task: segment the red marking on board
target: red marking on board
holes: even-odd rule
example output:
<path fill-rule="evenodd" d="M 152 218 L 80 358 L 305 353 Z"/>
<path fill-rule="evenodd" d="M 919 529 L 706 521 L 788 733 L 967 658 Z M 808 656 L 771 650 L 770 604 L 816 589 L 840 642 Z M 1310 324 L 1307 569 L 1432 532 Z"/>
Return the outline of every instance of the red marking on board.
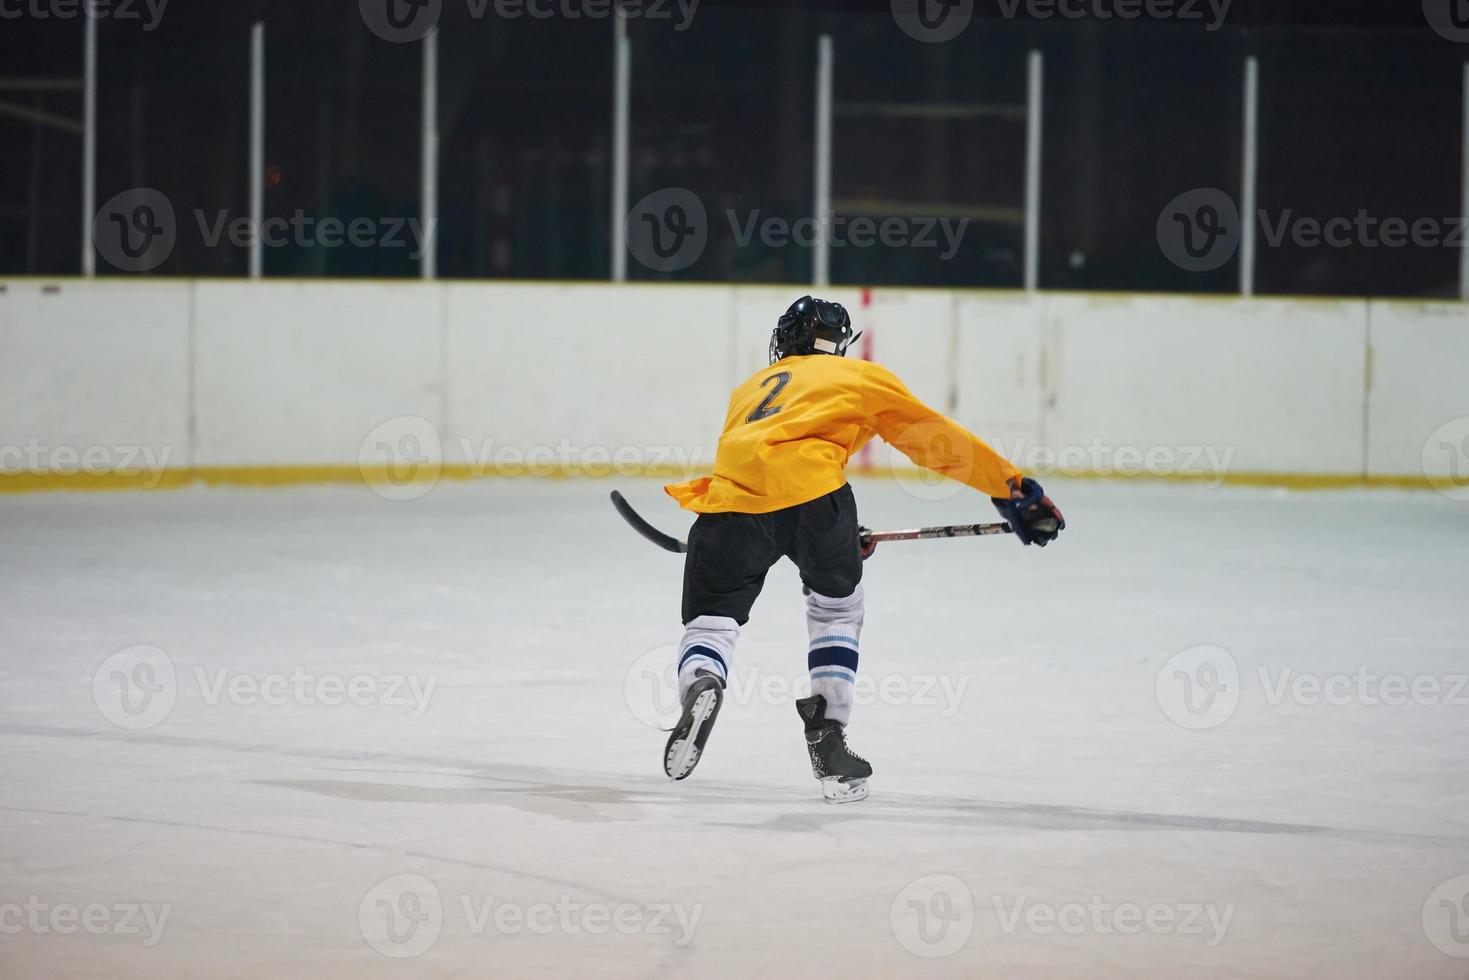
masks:
<path fill-rule="evenodd" d="M 863 311 L 863 333 L 860 339 L 858 355 L 860 359 L 871 361 L 874 345 L 872 315 L 872 288 L 864 287 L 861 293 L 861 304 Z M 875 452 L 871 441 L 858 452 L 856 459 L 858 472 L 870 472 L 873 466 Z"/>

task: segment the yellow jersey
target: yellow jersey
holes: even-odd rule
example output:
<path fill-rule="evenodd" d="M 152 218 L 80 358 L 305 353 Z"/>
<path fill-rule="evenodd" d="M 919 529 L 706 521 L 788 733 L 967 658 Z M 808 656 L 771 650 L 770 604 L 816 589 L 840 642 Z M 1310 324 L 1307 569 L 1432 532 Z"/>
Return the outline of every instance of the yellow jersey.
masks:
<path fill-rule="evenodd" d="M 992 497 L 1009 497 L 1009 481 L 1020 478 L 1020 471 L 967 429 L 920 402 L 890 370 L 871 362 L 830 355 L 789 356 L 753 375 L 733 391 L 711 475 L 664 488 L 684 508 L 699 513 L 766 513 L 808 502 L 844 486 L 847 462 L 876 434 L 918 465 L 968 485 Z"/>

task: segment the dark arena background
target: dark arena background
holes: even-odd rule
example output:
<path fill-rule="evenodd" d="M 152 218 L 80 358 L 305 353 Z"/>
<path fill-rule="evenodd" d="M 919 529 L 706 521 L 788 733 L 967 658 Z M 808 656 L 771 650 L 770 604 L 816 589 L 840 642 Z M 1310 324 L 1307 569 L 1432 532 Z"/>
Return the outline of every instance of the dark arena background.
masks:
<path fill-rule="evenodd" d="M 710 0 L 0 0 L 0 977 L 606 977 L 1463 978 L 1469 975 L 1469 569 L 1469 5 L 1460 0 L 904 0 L 850 4 Z M 750 462 L 720 432 L 797 423 L 799 384 L 768 372 L 772 329 L 808 293 L 846 308 L 854 339 L 845 357 L 885 365 L 929 411 L 910 427 L 880 413 L 872 387 L 817 393 L 847 406 L 854 438 L 807 435 L 810 459 L 846 464 L 860 520 L 882 543 L 861 566 L 866 607 L 848 632 L 819 631 L 795 565 L 779 561 L 722 667 L 719 721 L 687 779 L 668 779 L 666 742 L 685 718 L 684 558 L 672 553 L 699 525 L 662 487 L 712 473 L 746 491 L 787 437 Z M 828 803 L 799 715 L 836 642 L 854 700 L 845 736 L 873 769 L 867 798 Z M 1064 534 L 1030 548 L 1014 502 L 993 506 L 963 428 L 979 436 L 1065 511 Z"/>

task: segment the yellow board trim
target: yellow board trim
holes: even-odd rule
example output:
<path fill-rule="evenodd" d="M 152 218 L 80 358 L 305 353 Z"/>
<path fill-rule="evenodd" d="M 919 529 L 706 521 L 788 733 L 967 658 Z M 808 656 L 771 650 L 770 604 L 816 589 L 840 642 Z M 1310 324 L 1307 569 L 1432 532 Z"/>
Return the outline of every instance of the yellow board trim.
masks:
<path fill-rule="evenodd" d="M 626 289 L 652 287 L 674 289 L 691 287 L 719 289 L 782 290 L 798 296 L 804 286 L 793 282 L 682 280 L 631 280 L 620 282 L 598 279 L 508 279 L 440 277 L 427 282 L 415 276 L 373 277 L 284 276 L 261 280 L 222 276 L 170 276 L 110 274 L 90 279 L 78 276 L 8 275 L 0 278 L 0 295 L 7 284 L 48 286 L 129 285 L 147 286 L 165 283 L 271 286 L 291 287 L 310 284 L 380 286 L 400 286 L 420 289 L 447 286 L 597 288 Z M 1127 301 L 1135 298 L 1196 300 L 1214 303 L 1300 302 L 1310 304 L 1366 303 L 1405 306 L 1469 307 L 1465 300 L 1452 297 L 1377 297 L 1364 294 L 1337 295 L 1256 294 L 1248 298 L 1239 294 L 1180 291 L 1123 291 L 1051 288 L 1032 292 L 1019 287 L 935 286 L 872 281 L 864 283 L 839 283 L 826 287 L 835 290 L 858 290 L 866 288 L 891 292 L 950 293 L 966 296 L 1022 298 L 1049 297 L 1080 298 L 1101 301 Z"/>
<path fill-rule="evenodd" d="M 167 470 L 160 473 L 38 473 L 0 474 L 0 494 L 57 491 L 174 490 L 192 486 L 278 487 L 319 484 L 362 484 L 369 487 L 431 486 L 440 481 L 460 482 L 484 478 L 531 477 L 543 479 L 604 478 L 611 477 L 681 479 L 697 473 L 675 465 L 607 464 L 484 465 L 448 464 L 438 467 L 426 466 L 406 474 L 341 465 L 210 466 Z M 1245 486 L 1298 490 L 1399 489 L 1424 490 L 1443 488 L 1447 480 L 1419 475 L 1373 475 L 1257 472 L 1154 474 L 1129 474 L 1066 470 L 1062 471 L 1036 471 L 1036 476 L 1070 479 Z M 915 469 L 852 468 L 852 472 L 865 476 L 916 477 L 926 472 Z"/>

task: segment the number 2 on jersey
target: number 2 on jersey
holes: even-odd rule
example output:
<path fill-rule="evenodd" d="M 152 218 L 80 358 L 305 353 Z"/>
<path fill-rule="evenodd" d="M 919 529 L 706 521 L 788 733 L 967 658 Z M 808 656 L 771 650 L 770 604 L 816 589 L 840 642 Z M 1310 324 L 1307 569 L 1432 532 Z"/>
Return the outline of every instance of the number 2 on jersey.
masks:
<path fill-rule="evenodd" d="M 771 389 L 760 403 L 745 419 L 746 423 L 752 423 L 778 414 L 781 410 L 781 406 L 772 404 L 791 380 L 791 372 L 783 371 L 770 376 L 761 382 L 761 387 Z"/>

